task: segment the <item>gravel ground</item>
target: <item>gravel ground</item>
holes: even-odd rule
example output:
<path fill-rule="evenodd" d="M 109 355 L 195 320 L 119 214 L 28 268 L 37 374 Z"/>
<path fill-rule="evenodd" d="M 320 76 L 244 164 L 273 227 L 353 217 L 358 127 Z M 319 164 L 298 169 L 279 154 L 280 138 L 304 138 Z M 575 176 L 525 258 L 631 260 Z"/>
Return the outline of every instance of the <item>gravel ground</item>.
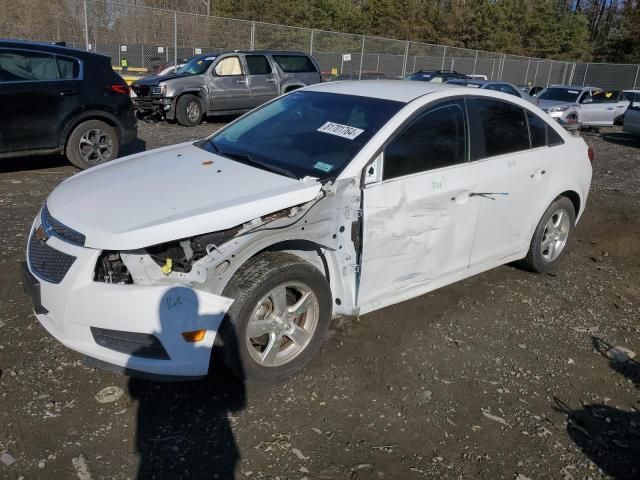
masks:
<path fill-rule="evenodd" d="M 235 478 L 325 479 L 438 478 L 535 479 L 640 478 L 640 365 L 633 361 L 615 361 L 606 355 L 613 345 L 640 352 L 640 146 L 618 132 L 584 136 L 596 153 L 594 180 L 588 208 L 577 230 L 576 242 L 556 275 L 534 275 L 507 265 L 416 299 L 351 320 L 336 321 L 322 350 L 308 368 L 287 383 L 273 388 L 242 384 L 220 367 L 207 381 L 176 384 L 150 383 L 84 367 L 80 356 L 57 343 L 37 323 L 21 290 L 19 267 L 31 221 L 51 188 L 76 171 L 58 157 L 5 161 L 0 169 L 1 288 L 4 305 L 0 312 L 0 478 L 18 479 Z M 212 122 L 190 130 L 173 125 L 141 123 L 140 141 L 126 149 L 131 152 L 200 137 L 220 127 Z"/>

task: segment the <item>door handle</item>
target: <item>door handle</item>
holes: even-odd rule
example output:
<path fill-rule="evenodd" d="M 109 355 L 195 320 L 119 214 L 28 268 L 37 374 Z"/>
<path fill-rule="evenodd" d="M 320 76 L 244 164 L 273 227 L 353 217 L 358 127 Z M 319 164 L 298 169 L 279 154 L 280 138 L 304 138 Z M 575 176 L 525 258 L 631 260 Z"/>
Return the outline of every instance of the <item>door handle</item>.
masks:
<path fill-rule="evenodd" d="M 269 78 L 265 81 L 268 83 L 275 83 L 276 81 L 276 80 L 272 78 Z"/>
<path fill-rule="evenodd" d="M 59 92 L 59 95 L 62 96 L 71 96 L 76 95 L 79 93 L 78 90 L 72 89 L 68 89 L 70 90 L 63 90 Z"/>
<path fill-rule="evenodd" d="M 239 79 L 235 81 L 238 83 L 236 84 L 245 84 L 247 83 L 246 79 Z"/>
<path fill-rule="evenodd" d="M 607 110 L 614 110 L 614 107 L 607 107 Z"/>

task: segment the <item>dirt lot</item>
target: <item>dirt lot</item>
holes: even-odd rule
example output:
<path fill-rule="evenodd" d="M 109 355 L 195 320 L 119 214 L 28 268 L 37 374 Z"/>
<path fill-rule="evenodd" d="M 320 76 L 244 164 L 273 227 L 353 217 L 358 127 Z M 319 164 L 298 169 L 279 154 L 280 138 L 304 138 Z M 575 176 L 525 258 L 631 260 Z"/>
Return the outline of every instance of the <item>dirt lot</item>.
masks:
<path fill-rule="evenodd" d="M 0 312 L 0 478 L 87 479 L 163 478 L 398 479 L 441 478 L 532 479 L 640 478 L 640 364 L 610 360 L 605 353 L 617 344 L 640 353 L 640 146 L 618 133 L 584 136 L 596 153 L 594 180 L 586 214 L 577 231 L 577 240 L 557 275 L 535 275 L 506 266 L 402 304 L 349 321 L 336 321 L 322 350 L 310 367 L 286 384 L 273 388 L 243 385 L 220 368 L 207 381 L 176 384 L 143 382 L 83 366 L 80 356 L 57 343 L 37 323 L 22 292 L 18 272 L 31 222 L 51 188 L 76 171 L 58 158 L 24 159 L 3 163 L 0 172 L 0 259 L 3 306 Z M 205 124 L 193 130 L 162 124 L 141 124 L 140 142 L 128 148 L 129 152 L 196 138 L 213 131 L 220 124 Z M 106 387 L 120 387 L 125 393 L 113 402 L 99 403 L 94 396 Z"/>

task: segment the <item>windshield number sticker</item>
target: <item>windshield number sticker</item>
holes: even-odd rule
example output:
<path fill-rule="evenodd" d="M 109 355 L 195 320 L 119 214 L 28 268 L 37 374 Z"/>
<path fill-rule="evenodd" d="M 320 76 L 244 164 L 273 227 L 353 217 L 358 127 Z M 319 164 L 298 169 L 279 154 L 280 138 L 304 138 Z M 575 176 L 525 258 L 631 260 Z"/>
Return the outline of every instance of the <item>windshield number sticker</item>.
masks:
<path fill-rule="evenodd" d="M 333 135 L 352 140 L 358 137 L 364 130 L 358 128 L 331 122 L 327 122 L 317 129 L 317 131 Z"/>
<path fill-rule="evenodd" d="M 313 168 L 325 172 L 329 172 L 333 169 L 333 165 L 328 164 L 323 162 L 317 162 L 314 166 Z"/>

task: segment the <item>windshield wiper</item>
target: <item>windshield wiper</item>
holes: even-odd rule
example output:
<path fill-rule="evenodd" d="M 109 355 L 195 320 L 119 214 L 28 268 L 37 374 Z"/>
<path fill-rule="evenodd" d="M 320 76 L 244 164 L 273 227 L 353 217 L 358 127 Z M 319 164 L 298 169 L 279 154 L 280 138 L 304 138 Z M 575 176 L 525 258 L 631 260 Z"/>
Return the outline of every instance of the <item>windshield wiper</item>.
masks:
<path fill-rule="evenodd" d="M 216 151 L 221 155 L 248 165 L 254 166 L 273 173 L 278 173 L 291 178 L 298 179 L 298 176 L 286 169 L 262 162 L 257 160 L 246 154 L 233 153 L 220 151 L 214 144 L 212 140 L 210 143 Z"/>

